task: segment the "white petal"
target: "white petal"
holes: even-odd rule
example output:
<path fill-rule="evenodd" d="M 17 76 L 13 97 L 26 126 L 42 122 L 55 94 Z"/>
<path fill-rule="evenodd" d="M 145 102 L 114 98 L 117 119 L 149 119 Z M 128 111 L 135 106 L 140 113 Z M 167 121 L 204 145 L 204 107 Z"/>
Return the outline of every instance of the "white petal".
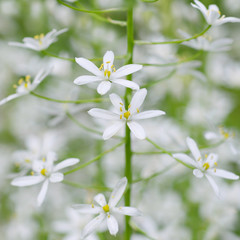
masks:
<path fill-rule="evenodd" d="M 61 173 L 57 172 L 58 173 L 52 173 L 49 179 L 51 181 L 49 182 L 55 183 L 63 181 L 64 177 L 65 176 Z"/>
<path fill-rule="evenodd" d="M 99 85 L 98 84 L 97 91 L 100 95 L 104 95 L 105 94 L 110 90 L 111 86 L 111 82 L 107 81 L 102 81 Z"/>
<path fill-rule="evenodd" d="M 37 74 L 34 79 L 32 83 L 31 90 L 33 90 L 48 76 L 53 69 L 53 65 L 52 67 L 51 65 L 45 69 L 41 69 Z"/>
<path fill-rule="evenodd" d="M 228 17 L 221 19 L 221 18 L 217 20 L 215 25 L 220 25 L 228 22 L 232 22 L 232 23 L 236 22 L 240 22 L 240 18 L 232 17 Z"/>
<path fill-rule="evenodd" d="M 150 111 L 139 112 L 141 113 L 137 113 L 131 117 L 133 118 L 131 119 L 135 120 L 146 119 L 156 117 L 163 115 L 165 115 L 165 112 L 160 110 L 148 110 Z"/>
<path fill-rule="evenodd" d="M 114 188 L 112 193 L 111 194 L 108 205 L 110 206 L 108 207 L 115 207 L 120 200 L 126 188 L 127 184 L 127 178 L 125 177 L 121 179 L 120 179 Z"/>
<path fill-rule="evenodd" d="M 45 180 L 45 182 L 43 184 L 37 199 L 37 202 L 38 206 L 41 206 L 46 196 L 46 195 L 48 188 L 49 181 L 47 180 Z"/>
<path fill-rule="evenodd" d="M 22 177 L 16 178 L 12 180 L 11 185 L 20 187 L 29 186 L 37 184 L 41 182 L 45 179 L 43 176 L 26 176 Z"/>
<path fill-rule="evenodd" d="M 108 215 L 107 218 L 107 224 L 110 234 L 115 236 L 117 234 L 118 230 L 118 223 L 116 219 L 113 215 Z"/>
<path fill-rule="evenodd" d="M 133 90 L 139 90 L 139 85 L 136 83 L 132 81 L 121 79 L 115 79 L 117 80 L 113 80 L 113 84 L 114 83 L 124 86 L 128 88 L 131 88 Z"/>
<path fill-rule="evenodd" d="M 196 5 L 192 3 L 190 4 L 195 8 L 196 8 L 200 10 L 206 19 L 207 8 L 206 10 L 206 8 L 200 1 L 196 0 L 193 1 L 197 4 Z"/>
<path fill-rule="evenodd" d="M 21 96 L 26 95 L 24 94 L 17 93 L 15 94 L 9 95 L 9 96 L 5 98 L 0 101 L 0 105 L 2 105 L 13 99 L 17 98 Z"/>
<path fill-rule="evenodd" d="M 82 238 L 84 239 L 96 230 L 106 217 L 106 215 L 107 214 L 103 213 L 101 214 L 90 221 L 84 228 L 82 232 Z"/>
<path fill-rule="evenodd" d="M 71 208 L 73 208 L 79 212 L 79 213 L 86 214 L 97 214 L 101 212 L 102 210 L 102 208 L 94 205 L 95 204 L 89 205 L 91 204 L 75 204 L 71 206 L 73 207 Z"/>
<path fill-rule="evenodd" d="M 131 207 L 115 207 L 114 209 L 113 207 L 113 212 L 118 213 L 125 215 L 132 216 L 141 216 L 142 214 L 138 209 Z"/>
<path fill-rule="evenodd" d="M 67 159 L 57 164 L 54 168 L 54 172 L 59 171 L 61 169 L 74 165 L 78 163 L 79 163 L 80 160 L 76 158 L 71 158 Z"/>
<path fill-rule="evenodd" d="M 223 178 L 229 179 L 232 180 L 238 180 L 239 178 L 239 176 L 231 172 L 221 169 L 208 169 L 207 171 L 209 174 Z"/>
<path fill-rule="evenodd" d="M 75 58 L 75 61 L 82 67 L 88 71 L 92 73 L 97 76 L 101 76 L 101 72 L 96 65 L 87 59 L 83 58 Z"/>
<path fill-rule="evenodd" d="M 197 178 L 201 178 L 205 175 L 202 173 L 203 172 L 198 169 L 194 169 L 193 172 L 193 173 Z"/>
<path fill-rule="evenodd" d="M 84 85 L 85 84 L 94 82 L 98 81 L 102 81 L 102 78 L 97 76 L 94 76 L 85 75 L 81 76 L 77 78 L 74 80 L 74 84 L 80 85 Z"/>
<path fill-rule="evenodd" d="M 217 196 L 220 197 L 220 194 L 219 189 L 216 183 L 212 177 L 207 174 L 205 174 L 206 177 L 214 191 Z"/>
<path fill-rule="evenodd" d="M 127 123 L 127 124 L 133 134 L 138 138 L 142 140 L 146 138 L 146 134 L 145 131 L 141 125 L 136 122 L 132 121 L 128 122 Z"/>
<path fill-rule="evenodd" d="M 208 23 L 211 25 L 214 25 L 216 21 L 220 16 L 220 13 L 219 12 L 214 10 L 210 10 L 209 13 L 208 19 Z"/>
<path fill-rule="evenodd" d="M 130 65 L 126 65 L 118 69 L 116 72 L 112 73 L 112 77 L 113 79 L 120 78 L 124 76 L 126 76 L 133 73 L 138 71 L 142 69 L 142 65 L 136 64 L 128 64 Z"/>
<path fill-rule="evenodd" d="M 107 204 L 106 201 L 105 196 L 101 193 L 99 194 L 98 194 L 94 197 L 94 201 L 98 203 L 101 207 L 105 206 Z"/>
<path fill-rule="evenodd" d="M 107 120 L 119 120 L 120 118 L 120 116 L 118 114 L 111 112 L 107 110 L 96 108 L 94 108 L 88 111 L 88 113 L 93 117 L 102 119 Z"/>
<path fill-rule="evenodd" d="M 145 89 L 141 89 L 135 93 L 131 101 L 129 110 L 131 113 L 132 114 L 136 113 L 144 101 L 147 94 L 147 90 L 144 88 Z"/>
<path fill-rule="evenodd" d="M 106 140 L 110 138 L 114 135 L 122 128 L 125 123 L 124 121 L 119 121 L 115 123 L 110 126 L 104 130 L 103 137 L 104 140 Z"/>
<path fill-rule="evenodd" d="M 209 164 L 209 168 L 215 167 L 214 166 L 216 163 L 218 159 L 218 155 L 216 154 L 211 153 L 211 154 L 208 155 L 206 162 L 210 163 Z"/>
<path fill-rule="evenodd" d="M 179 153 L 175 153 L 177 154 L 173 154 L 173 157 L 179 160 L 188 165 L 195 167 L 197 167 L 197 165 L 195 161 L 187 155 L 185 154 Z"/>
<path fill-rule="evenodd" d="M 19 47 L 28 48 L 28 46 L 26 44 L 17 42 L 8 42 L 8 45 L 11 46 L 15 46 Z"/>
<path fill-rule="evenodd" d="M 124 106 L 124 102 L 123 101 L 117 94 L 113 93 L 109 95 L 110 100 L 115 108 L 119 111 L 120 107 L 123 107 Z"/>
<path fill-rule="evenodd" d="M 114 53 L 111 51 L 107 51 L 104 56 L 103 59 L 104 66 L 104 70 L 105 70 L 107 65 L 109 64 L 111 68 L 112 64 L 113 66 L 114 58 Z M 106 63 L 109 62 L 111 63 Z"/>
<path fill-rule="evenodd" d="M 200 161 L 201 157 L 201 156 L 200 152 L 196 143 L 192 138 L 188 137 L 187 137 L 186 141 L 188 146 L 196 161 Z"/>

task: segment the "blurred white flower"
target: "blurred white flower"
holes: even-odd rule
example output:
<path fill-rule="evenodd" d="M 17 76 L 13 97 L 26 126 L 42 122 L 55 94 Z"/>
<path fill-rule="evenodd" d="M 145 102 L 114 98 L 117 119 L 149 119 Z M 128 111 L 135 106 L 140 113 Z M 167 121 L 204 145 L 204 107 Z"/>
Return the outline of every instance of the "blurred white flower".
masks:
<path fill-rule="evenodd" d="M 20 177 L 13 179 L 11 183 L 14 186 L 22 187 L 34 185 L 43 182 L 43 184 L 40 192 L 38 196 L 37 201 L 38 206 L 40 206 L 43 202 L 46 196 L 47 191 L 49 182 L 55 183 L 63 181 L 64 177 L 64 175 L 58 171 L 64 168 L 77 164 L 80 160 L 75 158 L 70 158 L 63 161 L 54 166 L 54 161 L 56 161 L 57 157 L 55 153 L 53 152 L 48 152 L 46 160 L 44 157 L 42 161 L 38 160 L 34 161 L 32 169 L 33 171 L 31 172 L 32 176 L 28 176 Z"/>
<path fill-rule="evenodd" d="M 239 178 L 240 177 L 231 172 L 221 169 L 217 169 L 217 161 L 218 157 L 216 154 L 210 153 L 209 155 L 205 155 L 205 159 L 203 160 L 197 145 L 195 141 L 192 139 L 188 137 L 186 141 L 189 148 L 195 160 L 194 160 L 187 155 L 185 154 L 179 153 L 173 154 L 174 158 L 178 159 L 194 168 L 193 173 L 197 178 L 202 178 L 203 176 L 207 176 L 206 177 L 217 196 L 220 197 L 220 193 L 217 185 L 212 177 L 213 176 L 217 176 L 223 178 L 234 180 L 238 180 Z"/>
<path fill-rule="evenodd" d="M 115 108 L 115 112 L 110 111 L 97 108 L 94 108 L 88 111 L 89 114 L 94 117 L 99 118 L 106 120 L 110 120 L 117 121 L 111 125 L 104 131 L 103 135 L 103 139 L 106 140 L 110 138 L 120 130 L 126 123 L 135 136 L 140 139 L 145 139 L 146 135 L 144 130 L 142 126 L 135 121 L 136 120 L 146 119 L 155 117 L 160 116 L 165 114 L 165 112 L 158 110 L 153 110 L 145 111 L 140 113 L 140 107 L 144 101 L 147 94 L 147 89 L 141 89 L 135 93 L 129 105 L 127 111 L 124 105 L 123 100 L 116 94 L 110 94 L 110 99 L 112 103 Z"/>
<path fill-rule="evenodd" d="M 216 26 L 221 25 L 228 22 L 240 22 L 240 18 L 232 17 L 225 17 L 225 15 L 221 16 L 221 14 L 217 5 L 213 4 L 209 5 L 209 6 L 208 10 L 200 1 L 196 0 L 194 0 L 194 3 L 196 4 L 191 3 L 191 5 L 195 8 L 199 9 L 203 15 L 209 25 Z"/>
<path fill-rule="evenodd" d="M 103 221 L 107 221 L 108 229 L 111 235 L 116 235 L 118 231 L 118 223 L 116 219 L 113 215 L 113 213 L 117 213 L 130 216 L 140 216 L 141 212 L 135 208 L 131 207 L 124 207 L 126 206 L 116 207 L 116 206 L 120 200 L 123 195 L 127 185 L 127 177 L 120 179 L 116 185 L 109 199 L 109 202 L 107 203 L 104 195 L 100 193 L 94 197 L 94 201 L 96 202 L 97 206 L 93 204 L 76 204 L 72 206 L 80 213 L 87 214 L 100 214 L 89 222 L 84 228 L 82 234 L 82 238 L 86 237 L 95 231 Z"/>
<path fill-rule="evenodd" d="M 214 40 L 204 36 L 201 36 L 199 37 L 186 42 L 183 42 L 182 44 L 195 49 L 202 50 L 206 51 L 213 52 L 227 51 L 231 49 L 231 46 L 230 46 L 233 42 L 233 40 L 229 38 L 225 38 Z M 185 38 L 189 38 L 192 36 L 187 33 L 181 30 L 177 31 Z"/>
<path fill-rule="evenodd" d="M 35 35 L 34 38 L 26 37 L 23 39 L 23 43 L 15 42 L 9 42 L 10 47 L 11 46 L 14 46 L 32 49 L 37 51 L 41 51 L 47 49 L 50 45 L 58 40 L 57 37 L 59 35 L 69 30 L 66 28 L 58 31 L 55 29 L 54 29 L 50 32 L 46 34 L 46 36 L 42 33 L 39 35 Z"/>
<path fill-rule="evenodd" d="M 98 85 L 97 92 L 102 95 L 106 94 L 110 89 L 111 88 L 111 84 L 114 83 L 130 88 L 134 90 L 138 90 L 139 88 L 138 84 L 128 80 L 122 79 L 121 78 L 125 76 L 133 73 L 138 71 L 142 69 L 142 65 L 136 64 L 132 64 L 126 65 L 116 70 L 114 64 L 113 66 L 114 58 L 114 53 L 111 51 L 107 51 L 104 56 L 103 59 L 103 63 L 99 69 L 95 64 L 88 60 L 84 58 L 75 58 L 76 61 L 79 65 L 95 75 L 95 76 L 88 75 L 84 75 L 79 77 L 74 80 L 74 84 L 81 85 L 94 82 L 98 82 L 100 81 L 102 82 Z"/>
<path fill-rule="evenodd" d="M 18 85 L 15 84 L 13 87 L 16 88 L 16 93 L 14 94 L 12 94 L 0 101 L 0 105 L 2 105 L 13 99 L 29 94 L 31 91 L 35 90 L 38 86 L 47 76 L 51 71 L 52 69 L 52 67 L 50 67 L 46 69 L 41 69 L 35 77 L 33 81 L 32 82 L 30 81 L 31 77 L 32 76 L 28 75 L 24 78 L 20 78 L 18 81 Z"/>

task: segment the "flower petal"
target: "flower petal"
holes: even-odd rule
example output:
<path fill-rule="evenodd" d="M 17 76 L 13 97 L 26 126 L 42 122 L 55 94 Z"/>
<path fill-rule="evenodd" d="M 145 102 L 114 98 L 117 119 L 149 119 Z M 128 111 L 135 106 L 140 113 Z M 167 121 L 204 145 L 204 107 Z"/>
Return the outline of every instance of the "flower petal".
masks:
<path fill-rule="evenodd" d="M 188 165 L 195 167 L 197 167 L 197 165 L 195 161 L 187 155 L 185 154 L 179 153 L 175 153 L 177 154 L 173 154 L 172 156 L 177 159 Z"/>
<path fill-rule="evenodd" d="M 75 61 L 82 67 L 88 71 L 92 73 L 97 76 L 101 76 L 102 75 L 101 72 L 97 66 L 93 63 L 87 59 L 83 58 L 75 58 Z"/>
<path fill-rule="evenodd" d="M 84 228 L 82 232 L 82 239 L 84 239 L 96 230 L 98 227 L 103 221 L 106 217 L 106 214 L 104 213 L 102 213 L 96 217 L 89 222 Z"/>
<path fill-rule="evenodd" d="M 117 94 L 113 93 L 109 95 L 110 100 L 114 107 L 119 111 L 120 107 L 123 107 L 124 106 L 124 102 L 123 101 Z"/>
<path fill-rule="evenodd" d="M 101 212 L 102 210 L 102 208 L 94 205 L 95 204 L 89 205 L 91 204 L 76 204 L 72 205 L 72 209 L 73 207 L 78 212 L 82 214 L 97 214 Z"/>
<path fill-rule="evenodd" d="M 5 98 L 0 101 L 0 105 L 2 105 L 13 99 L 17 98 L 26 94 L 21 93 L 23 94 L 17 93 L 14 94 L 10 95 L 9 96 Z"/>
<path fill-rule="evenodd" d="M 144 101 L 147 94 L 147 90 L 144 88 L 145 89 L 141 89 L 135 93 L 131 101 L 129 110 L 131 113 L 132 114 L 136 113 Z"/>
<path fill-rule="evenodd" d="M 104 130 L 103 137 L 104 140 L 106 140 L 110 138 L 114 135 L 122 128 L 125 123 L 124 121 L 119 121 L 115 123 L 110 126 Z"/>
<path fill-rule="evenodd" d="M 102 81 L 102 78 L 97 76 L 94 76 L 85 75 L 81 76 L 77 78 L 74 80 L 74 84 L 79 85 L 83 85 L 89 83 L 95 82 L 98 81 Z"/>
<path fill-rule="evenodd" d="M 37 74 L 34 79 L 31 86 L 31 91 L 35 89 L 36 89 L 37 86 L 50 74 L 53 69 L 53 66 L 50 65 L 49 67 L 45 69 L 41 69 Z"/>
<path fill-rule="evenodd" d="M 208 24 L 213 25 L 215 24 L 217 20 L 220 16 L 220 15 L 219 11 L 213 10 L 209 10 L 208 21 L 207 20 Z"/>
<path fill-rule="evenodd" d="M 136 83 L 132 81 L 121 79 L 115 79 L 117 80 L 113 80 L 113 84 L 114 83 L 124 86 L 128 88 L 131 88 L 133 90 L 139 90 L 139 85 Z"/>
<path fill-rule="evenodd" d="M 205 174 L 206 177 L 215 193 L 219 198 L 220 196 L 220 192 L 218 187 L 216 183 L 212 177 L 207 174 Z"/>
<path fill-rule="evenodd" d="M 193 155 L 196 161 L 200 161 L 201 160 L 201 156 L 200 152 L 196 143 L 192 138 L 188 137 L 187 138 L 186 140 L 188 147 Z"/>
<path fill-rule="evenodd" d="M 88 111 L 89 115 L 91 115 L 93 117 L 102 119 L 107 120 L 119 120 L 120 118 L 118 114 L 111 112 L 107 110 L 96 108 L 94 108 Z"/>
<path fill-rule="evenodd" d="M 142 140 L 146 138 L 146 134 L 145 131 L 141 125 L 136 122 L 132 121 L 128 122 L 127 123 L 127 124 L 133 134 L 138 138 Z"/>
<path fill-rule="evenodd" d="M 105 94 L 110 90 L 111 86 L 111 82 L 109 81 L 103 81 L 98 85 L 97 90 L 97 91 L 100 95 L 104 95 Z"/>
<path fill-rule="evenodd" d="M 231 172 L 221 169 L 208 169 L 207 172 L 212 175 L 227 179 L 234 180 L 238 180 L 239 178 L 239 176 Z"/>
<path fill-rule="evenodd" d="M 115 217 L 114 216 L 109 214 L 107 217 L 107 223 L 108 229 L 110 233 L 110 234 L 115 236 L 117 234 L 118 230 L 118 223 Z"/>
<path fill-rule="evenodd" d="M 216 163 L 217 165 L 218 155 L 216 154 L 212 153 L 208 155 L 206 162 L 210 163 L 209 164 L 209 168 L 215 167 L 214 166 Z"/>
<path fill-rule="evenodd" d="M 193 173 L 197 178 L 201 178 L 205 175 L 202 173 L 203 172 L 198 169 L 194 169 L 193 172 Z"/>
<path fill-rule="evenodd" d="M 29 186 L 37 184 L 41 182 L 45 179 L 44 177 L 40 175 L 41 176 L 29 176 L 19 177 L 12 180 L 11 185 L 20 187 Z"/>
<path fill-rule="evenodd" d="M 56 173 L 52 173 L 49 179 L 51 181 L 49 182 L 55 183 L 63 181 L 64 177 L 64 175 L 62 173 L 58 172 Z"/>
<path fill-rule="evenodd" d="M 137 113 L 131 117 L 133 118 L 131 119 L 135 120 L 146 119 L 156 117 L 163 115 L 165 115 L 165 112 L 160 110 L 148 110 L 150 111 L 139 112 L 141 113 Z"/>
<path fill-rule="evenodd" d="M 117 207 L 113 208 L 113 212 L 118 213 L 125 215 L 132 216 L 141 216 L 142 214 L 138 209 L 131 207 L 118 207 L 116 208 Z"/>
<path fill-rule="evenodd" d="M 117 182 L 117 183 L 113 190 L 109 199 L 109 204 L 108 202 L 109 207 L 115 207 L 120 200 L 126 188 L 127 184 L 127 178 L 125 177 L 121 179 Z"/>
<path fill-rule="evenodd" d="M 114 60 L 114 53 L 111 51 L 107 51 L 104 56 L 103 59 L 104 66 L 104 70 L 108 69 L 107 66 L 110 65 L 110 68 L 113 64 Z"/>
<path fill-rule="evenodd" d="M 130 65 L 126 65 L 118 69 L 116 72 L 112 73 L 112 77 L 113 79 L 120 78 L 124 76 L 126 76 L 133 73 L 138 71 L 142 69 L 142 65 L 136 64 L 128 64 Z"/>
<path fill-rule="evenodd" d="M 49 179 L 45 180 L 43 184 L 37 199 L 37 205 L 40 206 L 41 206 L 46 196 L 47 190 L 48 190 L 48 186 L 49 182 L 48 180 Z"/>
<path fill-rule="evenodd" d="M 105 196 L 101 193 L 97 194 L 94 198 L 94 201 L 100 205 L 102 207 L 106 205 L 107 204 L 106 201 Z"/>
<path fill-rule="evenodd" d="M 232 17 L 228 17 L 221 19 L 221 18 L 216 21 L 216 24 L 213 25 L 219 25 L 230 22 L 234 23 L 235 22 L 240 22 L 240 18 Z"/>
<path fill-rule="evenodd" d="M 74 165 L 78 163 L 79 163 L 80 160 L 76 158 L 71 158 L 67 159 L 61 162 L 55 166 L 53 170 L 55 171 L 53 172 L 59 171 L 61 169 Z"/>

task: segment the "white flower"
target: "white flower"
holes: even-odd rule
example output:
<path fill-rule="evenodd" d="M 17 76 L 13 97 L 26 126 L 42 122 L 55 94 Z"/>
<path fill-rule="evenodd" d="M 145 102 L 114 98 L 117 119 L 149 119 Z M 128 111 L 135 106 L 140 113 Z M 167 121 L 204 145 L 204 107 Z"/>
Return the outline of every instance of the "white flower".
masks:
<path fill-rule="evenodd" d="M 52 69 L 50 66 L 47 70 L 41 69 L 35 77 L 33 81 L 31 83 L 31 77 L 32 76 L 28 75 L 24 78 L 20 78 L 18 81 L 18 85 L 14 84 L 13 86 L 16 90 L 16 94 L 12 94 L 0 101 L 0 105 L 2 105 L 8 102 L 9 101 L 14 99 L 28 94 L 32 91 L 36 89 L 38 86 L 50 72 Z"/>
<path fill-rule="evenodd" d="M 217 169 L 217 161 L 218 157 L 217 154 L 211 153 L 209 155 L 205 155 L 205 159 L 203 159 L 197 146 L 196 142 L 192 139 L 188 137 L 186 141 L 189 148 L 195 160 L 194 160 L 187 155 L 181 153 L 173 154 L 173 157 L 180 160 L 185 163 L 195 168 L 192 173 L 198 178 L 202 178 L 204 176 L 206 177 L 217 196 L 220 197 L 219 189 L 212 176 L 217 176 L 223 178 L 234 180 L 238 180 L 239 178 L 240 177 L 231 172 L 221 169 Z"/>
<path fill-rule="evenodd" d="M 201 36 L 196 39 L 193 39 L 189 41 L 185 42 L 182 43 L 182 44 L 195 49 L 202 50 L 206 51 L 213 52 L 227 51 L 231 49 L 231 46 L 230 46 L 233 42 L 233 40 L 229 38 L 225 38 L 214 40 L 213 40 L 210 38 L 203 36 Z M 190 38 L 191 36 L 183 31 L 179 30 L 179 33 L 185 38 Z"/>
<path fill-rule="evenodd" d="M 116 235 L 118 231 L 118 223 L 116 219 L 113 215 L 115 213 L 119 213 L 124 215 L 133 216 L 140 216 L 141 212 L 135 208 L 122 206 L 123 207 L 115 207 L 120 200 L 125 190 L 127 185 L 127 180 L 125 176 L 117 183 L 109 199 L 108 204 L 103 194 L 99 194 L 94 197 L 96 204 L 78 204 L 71 206 L 75 209 L 80 213 L 85 214 L 100 214 L 89 222 L 84 228 L 82 234 L 82 238 L 86 237 L 95 231 L 103 221 L 106 221 L 108 229 L 111 235 Z"/>
<path fill-rule="evenodd" d="M 94 82 L 100 81 L 102 82 L 98 85 L 97 92 L 102 95 L 106 94 L 110 89 L 111 87 L 111 83 L 115 83 L 130 88 L 134 90 L 138 90 L 139 88 L 138 84 L 128 80 L 123 79 L 121 78 L 125 76 L 133 73 L 138 71 L 142 69 L 142 65 L 136 64 L 132 64 L 126 65 L 116 70 L 114 64 L 113 66 L 114 58 L 114 53 L 111 51 L 107 51 L 104 56 L 103 59 L 103 63 L 99 69 L 95 64 L 88 60 L 84 58 L 75 58 L 76 61 L 79 65 L 95 75 L 95 76 L 88 75 L 84 75 L 79 77 L 74 80 L 74 84 L 81 85 Z"/>
<path fill-rule="evenodd" d="M 41 51 L 47 49 L 50 45 L 58 40 L 57 37 L 59 35 L 69 30 L 66 28 L 58 31 L 55 29 L 45 35 L 43 33 L 39 35 L 35 35 L 33 38 L 27 37 L 26 36 L 23 40 L 23 43 L 15 42 L 9 42 L 10 47 L 11 46 L 14 46 L 32 49 L 37 51 Z"/>
<path fill-rule="evenodd" d="M 38 206 L 40 206 L 43 202 L 45 198 L 47 191 L 49 183 L 49 182 L 54 183 L 60 182 L 64 180 L 64 175 L 58 171 L 60 170 L 67 167 L 77 164 L 80 160 L 75 158 L 70 158 L 63 161 L 54 166 L 54 161 L 58 160 L 57 159 L 56 154 L 53 152 L 48 152 L 46 160 L 44 157 L 42 161 L 38 160 L 33 162 L 33 170 L 31 173 L 32 176 L 28 176 L 20 177 L 13 179 L 11 183 L 14 186 L 22 187 L 34 185 L 43 182 L 43 184 L 40 192 L 38 196 L 37 201 Z"/>
<path fill-rule="evenodd" d="M 203 15 L 209 25 L 216 26 L 221 25 L 228 22 L 240 22 L 240 19 L 235 17 L 229 17 L 221 16 L 221 14 L 217 5 L 213 4 L 209 5 L 209 6 L 208 10 L 200 1 L 196 0 L 194 0 L 195 4 L 191 3 L 191 5 L 195 8 L 199 9 Z"/>
<path fill-rule="evenodd" d="M 153 110 L 145 111 L 140 113 L 139 109 L 143 102 L 147 94 L 147 89 L 141 89 L 135 93 L 127 110 L 125 107 L 123 101 L 117 94 L 110 94 L 110 99 L 116 111 L 114 112 L 109 111 L 97 108 L 94 108 L 88 111 L 89 114 L 94 117 L 99 118 L 106 120 L 110 120 L 117 121 L 111 125 L 104 131 L 103 135 L 103 139 L 106 140 L 110 138 L 120 130 L 126 123 L 135 136 L 140 139 L 145 139 L 146 135 L 144 130 L 141 125 L 134 120 L 148 119 L 149 118 L 160 116 L 165 114 L 165 112 L 158 110 Z"/>

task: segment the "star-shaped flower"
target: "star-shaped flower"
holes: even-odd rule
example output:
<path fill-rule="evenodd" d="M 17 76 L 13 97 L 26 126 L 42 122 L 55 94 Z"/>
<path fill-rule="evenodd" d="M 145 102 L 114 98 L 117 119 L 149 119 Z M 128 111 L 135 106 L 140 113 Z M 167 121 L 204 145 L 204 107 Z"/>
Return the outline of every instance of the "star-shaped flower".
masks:
<path fill-rule="evenodd" d="M 51 71 L 52 69 L 51 67 L 45 70 L 43 69 L 39 71 L 32 82 L 31 81 L 31 76 L 29 75 L 25 76 L 25 78 L 21 78 L 18 80 L 18 84 L 14 84 L 13 86 L 16 90 L 16 94 L 12 94 L 0 101 L 0 105 L 2 105 L 8 102 L 9 101 L 14 99 L 28 94 L 32 91 L 36 89 L 40 83 L 44 80 Z"/>
<path fill-rule="evenodd" d="M 55 165 L 54 166 L 54 161 L 58 160 L 57 159 L 56 154 L 53 152 L 49 152 L 47 155 L 46 160 L 44 157 L 42 161 L 38 160 L 34 161 L 32 170 L 31 175 L 33 176 L 28 176 L 20 177 L 13 179 L 11 183 L 14 186 L 22 187 L 34 185 L 43 182 L 43 184 L 37 199 L 37 203 L 39 207 L 43 202 L 46 196 L 47 191 L 49 183 L 49 182 L 54 183 L 55 183 L 63 181 L 64 177 L 63 173 L 60 173 L 59 170 L 77 164 L 80 160 L 75 158 L 70 158 L 63 161 Z"/>
<path fill-rule="evenodd" d="M 74 80 L 74 84 L 81 85 L 94 82 L 102 82 L 98 85 L 97 92 L 102 95 L 103 95 L 107 93 L 110 89 L 111 88 L 111 84 L 114 83 L 130 88 L 134 90 L 138 90 L 139 88 L 138 84 L 128 80 L 123 79 L 121 78 L 125 76 L 133 73 L 138 71 L 142 69 L 142 65 L 136 64 L 132 64 L 126 65 L 116 70 L 115 66 L 113 65 L 114 61 L 114 53 L 111 51 L 107 51 L 104 56 L 103 59 L 103 64 L 102 64 L 99 69 L 95 64 L 88 60 L 84 58 L 75 58 L 76 61 L 79 65 L 95 75 L 95 76 L 88 75 L 84 75 L 79 77 Z"/>
<path fill-rule="evenodd" d="M 9 42 L 10 47 L 11 46 L 14 46 L 32 49 L 32 50 L 41 51 L 47 49 L 50 45 L 58 40 L 57 37 L 58 36 L 63 33 L 69 30 L 66 28 L 63 29 L 58 31 L 55 29 L 45 35 L 42 33 L 38 35 L 35 35 L 32 39 L 31 37 L 27 37 L 23 38 L 23 43 L 15 42 Z"/>
<path fill-rule="evenodd" d="M 99 118 L 106 120 L 110 120 L 117 121 L 111 125 L 104 131 L 103 135 L 103 139 L 106 140 L 110 138 L 118 132 L 126 123 L 135 136 L 140 139 L 145 139 L 146 137 L 145 131 L 141 125 L 134 120 L 146 119 L 163 115 L 166 113 L 160 110 L 152 110 L 141 112 L 139 110 L 141 106 L 144 101 L 147 94 L 147 89 L 141 89 L 135 93 L 132 99 L 130 104 L 126 110 L 123 100 L 116 94 L 110 94 L 110 100 L 115 108 L 115 112 L 110 111 L 97 108 L 94 108 L 88 111 L 89 114 L 94 117 Z"/>
<path fill-rule="evenodd" d="M 111 235 L 116 235 L 118 231 L 118 223 L 116 219 L 113 214 L 118 213 L 125 215 L 132 216 L 140 216 L 141 212 L 135 208 L 122 206 L 123 207 L 116 207 L 122 196 L 123 195 L 127 185 L 127 179 L 128 178 L 124 177 L 117 183 L 109 199 L 108 203 L 107 203 L 104 195 L 100 193 L 93 198 L 96 204 L 78 204 L 71 206 L 75 209 L 80 213 L 85 214 L 100 214 L 89 222 L 84 228 L 82 234 L 82 238 L 85 239 L 89 235 L 95 231 L 103 221 L 106 221 L 108 229 Z"/>
<path fill-rule="evenodd" d="M 217 162 L 218 158 L 217 154 L 211 153 L 209 155 L 205 155 L 205 158 L 202 157 L 195 141 L 192 139 L 188 137 L 186 141 L 189 148 L 194 158 L 194 159 L 190 158 L 188 155 L 180 153 L 174 154 L 173 153 L 173 157 L 180 160 L 188 165 L 194 167 L 193 173 L 197 178 L 201 178 L 204 176 L 206 177 L 214 191 L 219 198 L 220 194 L 220 193 L 217 185 L 212 177 L 213 176 L 234 180 L 238 180 L 239 178 L 240 177 L 231 172 L 222 169 L 218 169 L 217 166 Z"/>
<path fill-rule="evenodd" d="M 191 3 L 191 5 L 195 8 L 199 9 L 203 15 L 209 25 L 216 26 L 221 25 L 228 22 L 240 22 L 240 18 L 232 17 L 225 17 L 225 15 L 221 16 L 221 14 L 217 5 L 213 4 L 209 5 L 209 6 L 208 10 L 200 1 L 196 0 L 194 0 L 194 3 L 196 4 Z"/>

